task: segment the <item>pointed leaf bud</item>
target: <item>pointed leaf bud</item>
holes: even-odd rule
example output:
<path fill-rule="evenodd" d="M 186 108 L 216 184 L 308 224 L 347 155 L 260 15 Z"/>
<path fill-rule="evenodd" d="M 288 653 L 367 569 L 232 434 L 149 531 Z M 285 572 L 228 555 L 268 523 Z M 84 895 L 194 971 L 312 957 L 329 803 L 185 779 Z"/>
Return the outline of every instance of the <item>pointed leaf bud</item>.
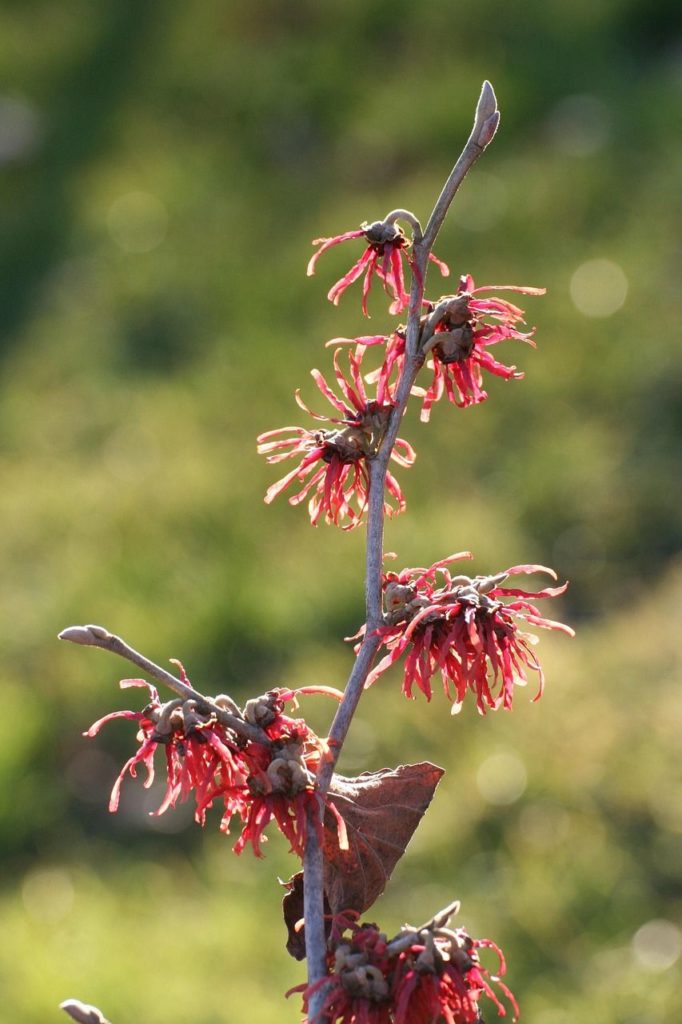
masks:
<path fill-rule="evenodd" d="M 93 1006 L 74 999 L 69 999 L 60 1003 L 60 1008 L 66 1012 L 72 1019 L 80 1024 L 110 1024 L 100 1010 Z"/>
<path fill-rule="evenodd" d="M 494 91 L 491 84 L 486 80 L 483 84 L 476 110 L 472 140 L 483 150 L 492 140 L 499 124 L 500 116 Z"/>

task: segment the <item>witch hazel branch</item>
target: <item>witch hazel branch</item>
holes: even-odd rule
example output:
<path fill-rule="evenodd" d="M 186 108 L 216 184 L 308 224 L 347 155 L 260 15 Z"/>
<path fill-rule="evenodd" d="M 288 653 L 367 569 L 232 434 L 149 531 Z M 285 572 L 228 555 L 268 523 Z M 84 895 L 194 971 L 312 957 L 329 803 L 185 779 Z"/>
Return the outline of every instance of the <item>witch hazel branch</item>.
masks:
<path fill-rule="evenodd" d="M 334 304 L 359 283 L 362 312 L 367 316 L 373 283 L 387 295 L 389 314 L 406 318 L 387 333 L 334 339 L 331 372 L 312 369 L 313 381 L 330 410 L 318 413 L 295 393 L 307 423 L 272 429 L 258 436 L 258 451 L 286 472 L 266 491 L 267 504 L 284 495 L 293 507 L 305 503 L 312 526 L 324 523 L 348 531 L 365 526 L 365 618 L 353 640 L 356 659 L 343 692 L 325 686 L 277 687 L 239 706 L 227 693 L 210 697 L 195 689 L 179 661 L 176 675 L 146 658 L 101 626 L 74 626 L 60 634 L 61 639 L 106 650 L 128 660 L 175 695 L 166 701 L 146 678 L 125 679 L 120 686 L 145 689 L 148 701 L 141 709 L 107 713 L 84 733 L 92 739 L 114 719 L 135 723 L 138 746 L 114 781 L 109 810 L 116 811 L 122 784 L 142 770 L 150 787 L 160 761 L 167 782 L 156 815 L 192 797 L 198 824 L 205 825 L 209 809 L 220 806 L 219 830 L 238 833 L 232 849 L 262 857 L 267 832 L 277 828 L 303 866 L 286 884 L 283 908 L 289 953 L 307 961 L 307 981 L 289 992 L 301 994 L 308 1024 L 482 1024 L 484 1005 L 517 1020 L 517 1000 L 501 979 L 506 970 L 503 954 L 491 940 L 472 938 L 464 927 L 450 927 L 460 905 L 454 902 L 417 928 L 406 924 L 393 938 L 361 918 L 381 894 L 432 798 L 444 771 L 427 761 L 347 778 L 334 770 L 364 689 L 390 683 L 383 677 L 395 665 L 401 666 L 404 696 L 430 699 L 438 682 L 454 714 L 471 698 L 480 713 L 513 706 L 515 690 L 535 675 L 539 699 L 545 681 L 535 650 L 537 628 L 573 633 L 569 627 L 544 615 L 535 602 L 559 597 L 566 589 L 551 568 L 520 564 L 484 575 L 468 575 L 460 564 L 474 557 L 464 550 L 424 567 L 386 570 L 383 537 L 385 518 L 406 511 L 399 475 L 414 466 L 415 449 L 397 434 L 409 400 L 419 402 L 424 423 L 441 397 L 463 410 L 487 400 L 486 376 L 519 381 L 524 374 L 491 354 L 497 344 L 514 340 L 535 346 L 533 329 L 526 328 L 524 311 L 501 292 L 538 297 L 545 289 L 511 285 L 477 285 L 465 269 L 451 294 L 429 299 L 425 294 L 429 264 L 434 264 L 446 280 L 450 270 L 432 251 L 448 209 L 464 177 L 495 135 L 500 118 L 494 92 L 486 81 L 478 101 L 472 132 L 436 203 L 425 229 L 410 210 L 392 210 L 386 217 L 317 241 L 307 274 L 317 273 L 319 258 L 332 247 L 361 244 L 361 253 L 327 294 Z M 300 701 L 309 696 L 332 698 L 338 706 L 327 736 L 318 736 L 297 713 Z M 61 1006 L 73 1019 L 88 1024 L 106 1021 L 99 1009 L 71 998 Z M 517 576 L 550 576 L 550 586 L 516 585 Z M 379 366 L 368 371 L 365 361 L 369 349 L 380 355 Z"/>

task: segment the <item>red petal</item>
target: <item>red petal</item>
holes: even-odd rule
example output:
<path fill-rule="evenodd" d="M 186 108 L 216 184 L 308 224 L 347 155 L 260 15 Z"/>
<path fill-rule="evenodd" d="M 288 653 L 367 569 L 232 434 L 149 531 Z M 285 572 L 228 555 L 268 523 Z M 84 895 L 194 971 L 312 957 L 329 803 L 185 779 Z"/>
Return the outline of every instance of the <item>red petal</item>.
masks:
<path fill-rule="evenodd" d="M 442 276 L 447 277 L 450 275 L 450 270 L 447 264 L 440 260 L 431 252 L 429 255 L 429 260 L 435 264 L 441 272 Z"/>
<path fill-rule="evenodd" d="M 307 267 L 307 276 L 313 276 L 315 269 L 315 265 L 321 254 L 330 248 L 344 241 L 364 235 L 362 228 L 357 230 L 351 231 L 334 237 L 317 239 L 312 242 L 313 245 L 320 245 L 320 249 L 311 257 Z"/>

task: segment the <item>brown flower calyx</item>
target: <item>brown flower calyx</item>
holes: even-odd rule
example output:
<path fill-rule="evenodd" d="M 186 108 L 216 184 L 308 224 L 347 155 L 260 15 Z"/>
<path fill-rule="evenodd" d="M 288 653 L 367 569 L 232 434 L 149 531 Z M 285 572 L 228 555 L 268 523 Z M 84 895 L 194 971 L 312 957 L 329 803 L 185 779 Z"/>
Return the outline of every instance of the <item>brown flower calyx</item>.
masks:
<path fill-rule="evenodd" d="M 205 732 L 220 724 L 225 731 L 225 736 L 236 746 L 241 747 L 250 737 L 241 733 L 239 724 L 244 723 L 245 728 L 265 729 L 274 722 L 283 711 L 284 704 L 277 689 L 248 701 L 243 712 L 231 697 L 225 694 L 203 700 L 175 698 L 161 705 L 153 701 L 146 706 L 143 712 L 144 716 L 155 724 L 153 736 L 155 742 L 163 744 L 175 742 L 182 736 L 203 742 Z M 268 746 L 272 741 L 262 732 L 254 739 Z"/>
<path fill-rule="evenodd" d="M 490 576 L 477 576 L 472 578 L 463 574 L 452 577 L 446 594 L 442 595 L 450 602 L 457 600 L 475 609 L 485 611 L 493 611 L 501 606 L 501 602 L 493 600 L 486 595 L 506 579 L 507 573 L 500 573 Z M 419 594 L 414 584 L 391 581 L 384 586 L 384 608 L 387 622 L 392 625 L 402 622 L 408 622 L 427 605 L 437 603 L 437 592 L 431 599 Z"/>
<path fill-rule="evenodd" d="M 471 355 L 474 347 L 474 334 L 472 325 L 469 322 L 446 331 L 437 332 L 433 340 L 437 342 L 433 347 L 437 353 L 442 363 L 446 365 L 463 361 Z"/>
<path fill-rule="evenodd" d="M 376 221 L 371 223 L 363 222 L 361 226 L 367 240 L 370 245 L 382 246 L 388 244 L 402 247 L 409 244 L 403 230 L 395 222 L 387 223 L 384 221 Z"/>
<path fill-rule="evenodd" d="M 349 426 L 339 430 L 319 430 L 314 432 L 313 438 L 314 446 L 324 447 L 325 451 L 322 457 L 324 462 L 330 463 L 336 455 L 344 462 L 351 462 L 359 460 L 366 456 L 366 436 L 361 426 Z"/>
<path fill-rule="evenodd" d="M 313 790 L 315 783 L 314 777 L 305 764 L 303 744 L 295 741 L 273 741 L 271 751 L 272 758 L 263 773 L 248 778 L 247 783 L 253 794 L 261 796 L 275 794 L 293 797 L 306 790 Z"/>
<path fill-rule="evenodd" d="M 493 600 L 486 595 L 500 585 L 507 578 L 507 573 L 504 572 L 489 576 L 478 576 L 471 578 L 465 575 L 458 575 L 451 579 L 452 596 L 461 601 L 475 608 L 485 610 L 492 610 L 500 607 L 502 602 Z"/>
<path fill-rule="evenodd" d="M 419 942 L 423 944 L 424 948 L 415 959 L 414 966 L 419 973 L 441 974 L 445 964 L 449 963 L 465 974 L 478 962 L 474 942 L 464 929 L 453 930 L 444 927 L 432 928 L 422 928 L 418 933 Z M 400 931 L 408 935 L 413 931 L 408 925 Z"/>
<path fill-rule="evenodd" d="M 247 701 L 244 707 L 244 717 L 250 724 L 265 728 L 273 723 L 281 713 L 284 705 L 278 690 L 271 690 L 265 694 Z"/>
<path fill-rule="evenodd" d="M 153 738 L 155 742 L 163 744 L 168 743 L 180 734 L 186 737 L 193 736 L 201 742 L 201 731 L 206 728 L 215 725 L 217 721 L 216 713 L 209 707 L 193 699 L 183 700 L 178 697 L 160 706 L 151 703 L 147 705 L 143 712 L 144 716 L 155 723 Z"/>
<path fill-rule="evenodd" d="M 384 608 L 387 621 L 392 625 L 402 621 L 409 621 L 418 611 L 429 603 L 427 598 L 418 594 L 415 584 L 406 584 L 390 581 L 384 587 Z"/>
<path fill-rule="evenodd" d="M 422 341 L 420 355 L 422 359 L 434 349 L 441 363 L 446 365 L 464 361 L 471 356 L 475 343 L 475 316 L 470 309 L 469 304 L 473 297 L 472 292 L 463 290 L 456 295 L 443 297 L 431 307 L 431 312 L 422 318 Z M 466 279 L 460 281 L 460 287 L 464 286 Z"/>
<path fill-rule="evenodd" d="M 330 462 L 335 455 L 345 462 L 353 462 L 363 459 L 371 459 L 376 455 L 384 438 L 392 406 L 381 406 L 374 402 L 370 402 L 363 413 L 357 416 L 356 422 L 337 430 L 317 430 L 313 436 L 314 444 L 326 449 L 322 457 L 325 462 Z"/>
<path fill-rule="evenodd" d="M 464 326 L 472 319 L 469 304 L 473 296 L 469 291 L 463 291 L 456 295 L 440 301 L 444 303 L 441 313 L 439 323 L 444 329 L 451 329 Z"/>
<path fill-rule="evenodd" d="M 373 1002 L 381 1002 L 389 998 L 389 987 L 386 979 L 380 970 L 375 966 L 369 963 L 369 955 L 365 952 L 353 952 L 352 948 L 348 943 L 343 943 L 336 948 L 334 955 L 334 972 L 339 975 L 341 983 L 351 998 L 366 999 Z"/>

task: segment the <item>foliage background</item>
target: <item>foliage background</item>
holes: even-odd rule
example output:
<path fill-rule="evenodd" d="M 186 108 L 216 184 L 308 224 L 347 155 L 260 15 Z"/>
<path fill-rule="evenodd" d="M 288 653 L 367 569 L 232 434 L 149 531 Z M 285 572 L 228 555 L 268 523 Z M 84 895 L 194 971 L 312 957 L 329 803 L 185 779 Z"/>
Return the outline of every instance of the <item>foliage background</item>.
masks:
<path fill-rule="evenodd" d="M 436 800 L 375 915 L 388 930 L 421 919 L 457 895 L 469 930 L 502 943 L 525 1020 L 538 1024 L 671 1024 L 681 1017 L 682 795 L 680 654 L 680 234 L 682 16 L 675 0 L 530 0 L 525 4 L 390 0 L 142 2 L 7 0 L 0 11 L 1 294 L 0 465 L 3 742 L 0 746 L 0 977 L 5 1019 L 30 1024 L 58 1018 L 57 1001 L 73 994 L 100 1005 L 114 1022 L 221 1024 L 299 1020 L 298 1004 L 280 996 L 304 974 L 284 953 L 276 878 L 296 866 L 276 837 L 264 863 L 232 855 L 229 838 L 191 828 L 189 810 L 150 819 L 155 796 L 129 783 L 120 815 L 106 814 L 107 791 L 134 738 L 124 722 L 88 743 L 80 735 L 93 719 L 130 699 L 115 688 L 126 668 L 98 654 L 56 644 L 56 633 L 71 622 L 100 621 L 155 658 L 181 657 L 198 687 L 243 699 L 274 685 L 344 681 L 351 657 L 342 640 L 362 619 L 362 536 L 309 527 L 303 510 L 261 504 L 274 473 L 255 457 L 255 434 L 300 418 L 291 395 L 313 366 L 327 367 L 326 338 L 366 331 L 352 295 L 335 311 L 323 296 L 350 259 L 348 250 L 326 257 L 312 281 L 304 273 L 312 238 L 345 230 L 401 204 L 425 217 L 466 135 L 482 78 L 496 87 L 503 115 L 499 138 L 462 190 L 436 250 L 458 273 L 470 270 L 479 282 L 546 284 L 548 298 L 528 301 L 540 348 L 505 352 L 528 374 L 522 384 L 490 383 L 490 401 L 475 411 L 436 408 L 428 432 L 412 418 L 405 432 L 420 453 L 415 469 L 402 474 L 410 511 L 388 528 L 387 545 L 409 566 L 470 546 L 482 573 L 527 560 L 552 564 L 573 583 L 559 615 L 580 627 L 578 639 L 542 637 L 549 692 L 538 706 L 519 694 L 514 715 L 448 717 L 443 700 L 410 704 L 399 698 L 397 673 L 368 693 L 343 761 L 347 773 L 428 757 L 449 769 Z M 309 712 L 323 731 L 330 711 L 325 704 Z M 375 295 L 373 330 L 388 323 Z"/>

